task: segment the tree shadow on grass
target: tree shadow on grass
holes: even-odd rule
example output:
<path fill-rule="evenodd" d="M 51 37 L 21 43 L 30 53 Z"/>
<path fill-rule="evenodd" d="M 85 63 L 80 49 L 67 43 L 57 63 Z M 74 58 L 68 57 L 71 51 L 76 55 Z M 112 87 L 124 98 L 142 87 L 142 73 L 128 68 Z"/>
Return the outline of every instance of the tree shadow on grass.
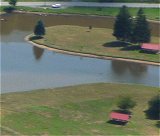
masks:
<path fill-rule="evenodd" d="M 156 52 L 152 51 L 147 50 L 149 51 L 146 50 L 142 50 L 142 49 L 140 45 L 134 45 L 130 44 L 130 46 L 127 46 L 120 49 L 123 51 L 139 51 L 139 53 L 152 54 L 156 54 Z"/>
<path fill-rule="evenodd" d="M 5 7 L 4 7 L 3 11 L 7 13 L 12 13 L 16 8 L 13 6 L 7 6 Z"/>
<path fill-rule="evenodd" d="M 120 50 L 124 51 L 136 51 L 141 50 L 141 47 L 138 45 L 129 45 L 131 46 L 124 47 Z"/>
<path fill-rule="evenodd" d="M 158 128 L 160 128 L 160 121 L 157 121 L 158 122 L 154 125 Z"/>
<path fill-rule="evenodd" d="M 131 44 L 121 41 L 111 41 L 113 42 L 108 42 L 102 45 L 102 46 L 107 47 L 125 47 Z"/>
<path fill-rule="evenodd" d="M 38 40 L 44 38 L 41 36 L 33 36 L 29 37 L 29 39 L 30 41 L 34 40 Z"/>
<path fill-rule="evenodd" d="M 123 122 L 114 120 L 110 120 L 105 123 L 107 123 L 115 125 L 125 126 L 127 123 L 128 122 Z"/>
<path fill-rule="evenodd" d="M 156 52 L 152 51 L 147 50 L 149 51 L 145 50 L 140 50 L 140 53 L 151 54 L 156 54 Z"/>

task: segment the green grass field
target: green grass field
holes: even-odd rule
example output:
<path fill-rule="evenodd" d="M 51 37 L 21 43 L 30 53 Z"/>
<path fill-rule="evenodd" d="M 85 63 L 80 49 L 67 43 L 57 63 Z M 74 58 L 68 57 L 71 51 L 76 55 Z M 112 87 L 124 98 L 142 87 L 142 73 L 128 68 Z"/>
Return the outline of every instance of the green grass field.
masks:
<path fill-rule="evenodd" d="M 127 58 L 137 59 L 149 61 L 159 62 L 159 55 L 157 54 L 153 54 L 141 53 L 140 50 L 139 46 L 126 44 L 116 41 L 115 37 L 112 36 L 113 31 L 112 29 L 100 28 L 94 28 L 90 31 L 88 27 L 70 26 L 67 26 L 62 25 L 58 26 L 54 26 L 46 29 L 46 34 L 43 39 L 36 40 L 32 40 L 37 43 L 47 45 L 45 46 L 61 49 L 77 52 L 93 54 L 101 56 L 101 55 L 105 56 L 109 56 Z M 152 37 L 152 42 L 157 43 L 158 43 L 160 39 L 157 37 Z"/>
<path fill-rule="evenodd" d="M 72 0 L 18 0 L 18 2 L 67 2 Z M 3 0 L 7 2 L 9 0 Z"/>
<path fill-rule="evenodd" d="M 158 94 L 158 88 L 135 85 L 109 84 L 105 83 L 101 83 L 97 84 L 93 84 L 75 86 L 53 89 L 40 90 L 18 93 L 10 93 L 1 95 L 2 113 L 1 111 L 2 116 L 1 120 L 2 130 L 2 135 L 118 135 L 129 136 L 138 135 L 158 135 L 158 129 L 156 126 L 157 121 L 153 120 L 147 119 L 144 111 L 147 109 L 147 102 L 154 96 Z M 109 113 L 113 110 L 117 110 L 116 104 L 121 96 L 131 96 L 133 100 L 137 102 L 137 106 L 132 110 L 133 115 L 130 121 L 126 126 L 122 126 L 108 123 L 109 119 Z"/>
<path fill-rule="evenodd" d="M 33 12 L 39 12 L 48 13 L 65 14 L 74 14 L 91 15 L 108 16 L 116 16 L 118 14 L 119 10 L 119 8 L 101 8 L 93 7 L 95 8 L 91 7 L 93 8 L 85 7 L 70 7 L 62 9 L 58 9 L 46 8 L 48 9 L 39 8 L 25 7 L 20 6 L 16 7 L 17 9 L 18 10 Z M 147 18 L 153 20 L 159 20 L 159 9 L 157 8 L 144 8 L 144 13 L 145 13 Z M 129 10 L 132 16 L 136 16 L 137 12 L 139 8 L 129 8 Z M 0 10 L 3 11 L 4 7 L 0 7 Z"/>
<path fill-rule="evenodd" d="M 38 12 L 52 13 L 63 14 L 63 13 L 70 14 L 76 14 L 91 15 L 108 16 L 116 16 L 118 13 L 120 9 L 118 8 L 100 8 L 102 9 L 98 8 L 94 7 L 95 8 L 91 7 L 93 8 L 85 7 L 70 7 L 63 9 L 53 9 L 49 8 L 49 9 L 38 8 L 22 7 L 17 7 L 17 9 L 21 9 L 25 11 Z M 150 19 L 155 20 L 159 20 L 159 9 L 157 8 L 144 8 L 144 13 L 145 13 L 147 18 Z M 129 10 L 132 16 L 136 16 L 137 12 L 139 8 L 129 8 Z"/>
<path fill-rule="evenodd" d="M 126 3 L 124 2 L 129 3 L 159 3 L 160 1 L 160 0 L 82 0 L 80 1 L 91 2 L 100 2 L 98 1 L 105 2 L 123 2 Z"/>
<path fill-rule="evenodd" d="M 160 0 L 102 0 L 100 1 L 107 2 L 130 2 L 128 3 L 132 2 L 130 3 L 135 2 L 141 3 L 139 2 L 150 3 L 159 3 L 160 1 Z M 61 1 L 73 1 L 71 0 L 18 0 L 21 2 L 33 2 L 46 1 L 50 1 L 48 2 L 54 1 L 52 2 L 56 1 L 58 2 Z M 101 0 L 81 0 L 79 1 L 88 2 L 98 2 Z M 7 1 L 9 0 L 5 0 L 3 1 Z"/>

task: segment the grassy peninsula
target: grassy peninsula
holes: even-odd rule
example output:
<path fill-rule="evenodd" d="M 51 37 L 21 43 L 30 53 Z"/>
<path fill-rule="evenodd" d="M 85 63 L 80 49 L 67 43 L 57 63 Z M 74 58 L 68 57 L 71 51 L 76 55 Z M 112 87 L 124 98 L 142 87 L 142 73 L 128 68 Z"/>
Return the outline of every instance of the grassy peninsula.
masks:
<path fill-rule="evenodd" d="M 1 120 L 2 128 L 2 135 L 121 135 L 125 136 L 130 135 L 158 135 L 158 128 L 156 127 L 157 121 L 155 120 L 148 119 L 145 114 L 145 110 L 147 110 L 147 102 L 154 96 L 158 94 L 158 88 L 153 87 L 149 87 L 137 85 L 129 85 L 102 83 L 93 84 L 74 86 L 53 89 L 39 90 L 24 92 L 3 94 L 1 95 L 2 113 L 1 111 L 2 116 Z M 116 104 L 121 96 L 131 96 L 134 101 L 136 101 L 137 105 L 132 111 L 133 114 L 130 122 L 126 126 L 122 126 L 109 123 L 109 114 L 112 110 L 116 110 L 117 108 Z"/>
<path fill-rule="evenodd" d="M 130 44 L 117 41 L 116 40 L 112 35 L 113 30 L 112 29 L 100 28 L 94 28 L 90 29 L 87 27 L 74 26 L 60 25 L 61 26 L 56 26 L 50 27 L 46 29 L 46 35 L 41 39 L 32 39 L 32 41 L 36 43 L 45 45 L 49 47 L 61 49 L 75 52 L 91 54 L 102 56 L 107 56 L 125 58 L 141 60 L 156 62 L 159 62 L 159 55 L 157 54 L 152 54 L 141 52 L 140 47 L 141 46 L 136 45 L 132 45 Z M 157 37 L 152 37 L 152 42 L 154 43 L 158 43 L 160 39 Z"/>

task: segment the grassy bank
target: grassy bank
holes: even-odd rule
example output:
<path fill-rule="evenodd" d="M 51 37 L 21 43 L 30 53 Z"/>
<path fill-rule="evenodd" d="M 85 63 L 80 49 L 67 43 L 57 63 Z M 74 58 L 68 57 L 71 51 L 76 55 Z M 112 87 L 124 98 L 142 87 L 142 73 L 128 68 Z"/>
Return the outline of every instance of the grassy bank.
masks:
<path fill-rule="evenodd" d="M 118 14 L 119 10 L 119 8 L 104 8 L 88 7 L 70 7 L 62 9 L 55 9 L 49 8 L 45 9 L 43 8 L 39 8 L 25 7 L 20 6 L 16 7 L 17 9 L 18 10 L 19 10 L 31 12 L 39 12 L 48 13 L 65 14 L 63 13 L 68 14 L 74 14 L 91 15 L 108 16 L 116 16 Z M 147 18 L 150 19 L 155 20 L 159 20 L 159 9 L 157 8 L 144 8 L 144 12 L 145 12 Z M 136 14 L 139 8 L 129 8 L 129 10 L 132 16 L 136 16 Z M 1 7 L 0 10 L 2 11 L 4 8 L 5 7 Z"/>
<path fill-rule="evenodd" d="M 68 2 L 72 0 L 70 0 L 18 0 L 18 2 Z M 4 0 L 6 2 L 9 0 Z"/>
<path fill-rule="evenodd" d="M 119 2 L 134 3 L 143 3 L 141 2 L 148 3 L 160 3 L 160 0 L 102 0 L 100 1 L 107 2 Z M 40 2 L 45 0 L 18 0 L 21 2 Z M 79 1 L 86 2 L 99 2 L 99 0 L 81 0 Z M 73 1 L 71 0 L 52 0 L 54 3 L 54 1 L 58 2 L 67 1 Z M 47 0 L 45 1 L 51 2 L 51 0 Z M 3 1 L 7 1 L 9 0 L 5 0 Z"/>
<path fill-rule="evenodd" d="M 51 27 L 46 29 L 46 34 L 43 39 L 33 40 L 33 41 L 39 44 L 43 44 L 49 47 L 57 48 L 75 52 L 86 53 L 93 54 L 101 56 L 111 56 L 115 57 L 128 58 L 144 60 L 148 61 L 159 62 L 159 55 L 157 54 L 150 54 L 142 52 L 141 51 L 139 46 L 133 45 L 128 44 L 116 41 L 115 37 L 112 36 L 113 31 L 112 29 L 100 28 L 92 28 L 92 30 L 90 30 L 86 27 L 72 26 L 68 26 L 60 25 L 62 26 L 57 26 Z M 159 42 L 159 38 L 157 37 L 152 37 L 152 41 L 153 43 L 157 43 Z"/>
<path fill-rule="evenodd" d="M 159 3 L 160 1 L 160 0 L 101 0 L 102 3 L 103 2 L 121 2 L 126 3 L 124 2 L 129 3 Z M 100 0 L 82 0 L 80 1 L 91 2 L 99 2 Z"/>
<path fill-rule="evenodd" d="M 101 83 L 97 84 L 81 85 L 77 86 L 52 89 L 40 90 L 27 92 L 17 93 L 1 94 L 2 110 L 2 134 L 11 135 L 15 134 L 24 135 L 121 135 L 125 136 L 130 135 L 158 135 L 158 129 L 156 126 L 157 121 L 153 120 L 147 119 L 144 111 L 147 109 L 147 102 L 154 96 L 158 93 L 158 88 L 141 86 L 137 85 L 130 85 L 110 84 Z M 131 96 L 133 100 L 137 102 L 137 106 L 133 110 L 133 115 L 130 122 L 125 126 L 121 126 L 109 123 L 109 113 L 113 110 L 117 110 L 116 104 L 120 97 L 121 96 Z"/>
<path fill-rule="evenodd" d="M 38 9 L 22 7 L 18 7 L 18 9 L 22 9 L 27 11 L 36 12 L 54 13 L 62 14 L 64 13 L 71 14 L 75 14 L 92 15 L 109 16 L 116 16 L 118 14 L 119 10 L 119 8 L 104 8 L 88 7 L 70 7 L 63 9 L 44 9 L 40 8 Z M 159 20 L 159 9 L 157 8 L 145 8 L 144 11 L 146 15 L 147 18 L 150 19 L 155 20 Z M 135 16 L 139 8 L 129 8 L 129 10 L 132 16 Z"/>

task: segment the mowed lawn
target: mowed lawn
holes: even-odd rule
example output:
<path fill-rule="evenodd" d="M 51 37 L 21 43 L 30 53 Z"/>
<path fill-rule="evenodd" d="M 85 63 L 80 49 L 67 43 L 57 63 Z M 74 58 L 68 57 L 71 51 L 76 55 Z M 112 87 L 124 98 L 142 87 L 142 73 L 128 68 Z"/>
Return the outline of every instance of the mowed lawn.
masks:
<path fill-rule="evenodd" d="M 70 7 L 58 9 L 54 9 L 50 7 L 49 7 L 46 9 L 42 8 L 38 8 L 28 7 L 17 6 L 16 9 L 19 10 L 33 12 L 49 13 L 64 14 L 73 14 L 90 15 L 107 16 L 111 16 L 116 17 L 119 12 L 120 8 L 114 7 L 104 7 L 100 8 L 96 7 Z M 147 19 L 155 20 L 159 20 L 159 8 L 143 8 L 145 14 Z M 132 16 L 136 16 L 137 12 L 138 12 L 139 8 L 128 8 L 131 15 Z M 3 7 L 1 8 L 0 9 L 1 9 L 5 8 Z"/>
<path fill-rule="evenodd" d="M 46 30 L 46 34 L 43 39 L 36 40 L 32 40 L 35 42 L 41 44 L 43 44 L 50 47 L 67 50 L 77 52 L 86 53 L 103 56 L 110 56 L 115 57 L 128 58 L 142 60 L 157 62 L 159 62 L 159 56 L 160 55 L 156 54 L 145 53 L 141 51 L 140 46 L 122 43 L 123 42 L 116 41 L 115 37 L 112 35 L 113 31 L 112 29 L 102 28 L 92 28 L 91 30 L 87 27 L 74 26 L 60 25 L 59 26 L 55 26 L 47 28 Z M 160 39 L 160 38 L 156 37 L 152 37 L 152 42 L 154 43 L 158 43 Z"/>
<path fill-rule="evenodd" d="M 1 96 L 2 112 L 1 111 L 2 116 L 1 120 L 2 130 L 2 135 L 68 135 L 121 135 L 125 136 L 132 135 L 158 135 L 158 128 L 156 127 L 157 121 L 148 119 L 145 114 L 145 110 L 147 109 L 147 102 L 154 96 L 158 94 L 158 88 L 153 87 L 149 87 L 137 85 L 112 84 L 102 83 L 93 84 L 73 86 L 54 89 L 39 90 L 26 92 L 2 94 Z M 116 105 L 117 102 L 121 96 L 131 96 L 133 100 L 137 102 L 137 105 L 132 111 L 133 114 L 131 119 L 127 125 L 123 126 L 118 125 L 109 123 L 109 114 L 112 110 L 116 110 L 118 109 Z"/>
<path fill-rule="evenodd" d="M 101 7 L 103 8 L 95 7 L 68 7 L 64 8 L 56 9 L 49 7 L 48 7 L 45 9 L 41 7 L 28 7 L 20 6 L 16 6 L 16 10 L 26 11 L 31 12 L 50 13 L 57 14 L 73 14 L 90 15 L 106 16 L 110 16 L 115 17 L 119 12 L 120 8 L 114 7 Z M 159 8 L 143 8 L 145 14 L 147 19 L 156 20 L 158 21 L 160 19 L 159 16 Z M 139 8 L 128 8 L 129 12 L 130 12 L 131 16 L 136 16 L 137 12 L 138 12 Z M 1 6 L 0 9 L 1 13 L 4 10 L 5 6 Z M 33 0 L 35 1 L 37 0 Z"/>
<path fill-rule="evenodd" d="M 135 2 L 133 3 L 137 2 L 135 3 L 140 2 L 138 3 L 142 2 L 142 1 L 142 0 L 118 0 L 114 0 L 114 2 L 133 2 L 131 3 Z M 18 0 L 21 2 L 38 2 L 43 1 L 44 3 L 44 0 Z M 150 3 L 159 3 L 160 1 L 158 0 L 151 0 L 147 1 L 149 0 L 144 0 L 143 1 L 143 2 Z M 82 0 L 80 1 L 89 2 L 99 2 L 99 0 Z M 53 2 L 56 1 L 56 2 L 60 2 L 65 1 L 63 2 L 68 1 L 73 1 L 71 0 L 52 0 Z M 106 2 L 111 2 L 111 0 L 106 0 Z M 45 0 L 48 1 L 50 2 L 50 0 Z M 7 1 L 9 0 L 5 0 L 3 1 Z"/>

